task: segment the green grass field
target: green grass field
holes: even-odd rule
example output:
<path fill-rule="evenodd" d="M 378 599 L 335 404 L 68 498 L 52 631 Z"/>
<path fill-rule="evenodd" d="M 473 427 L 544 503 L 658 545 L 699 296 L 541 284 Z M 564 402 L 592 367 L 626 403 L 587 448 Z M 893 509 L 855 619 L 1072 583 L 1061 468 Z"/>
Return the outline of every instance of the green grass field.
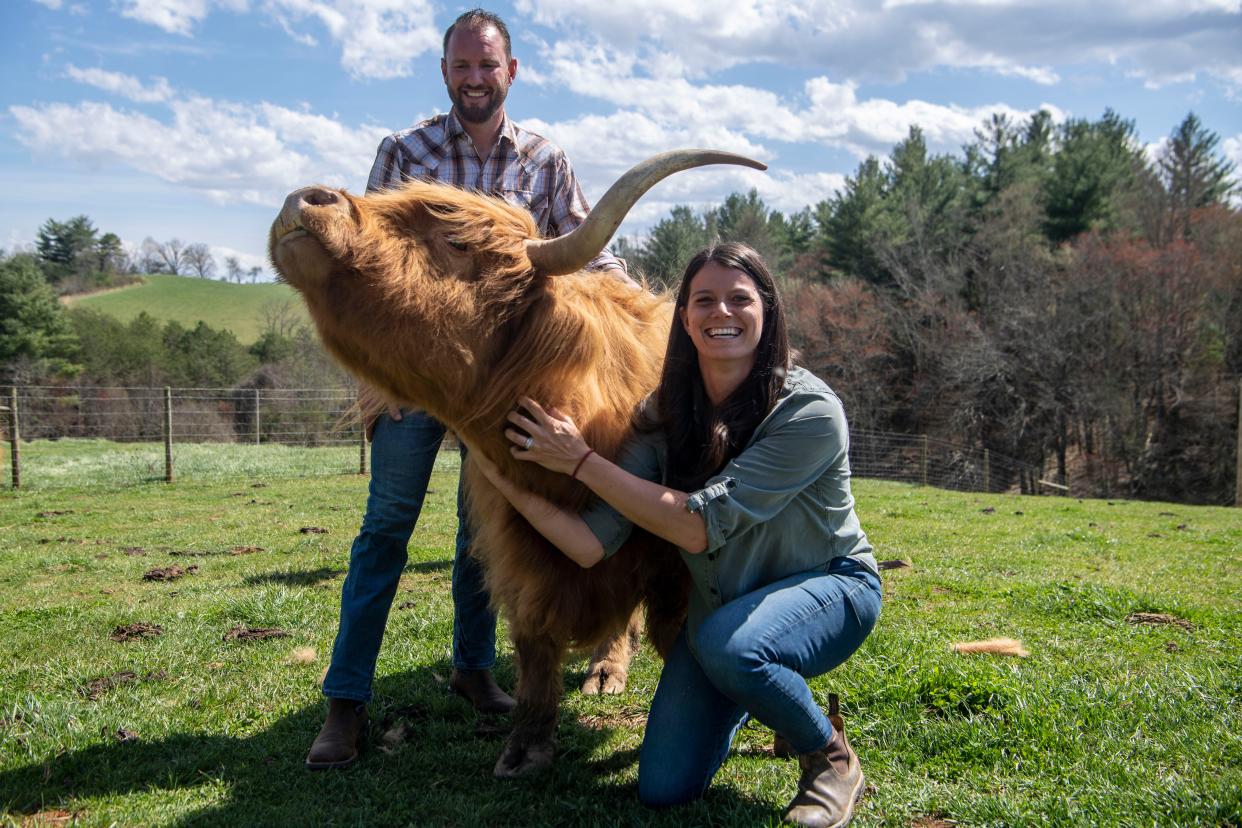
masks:
<path fill-rule="evenodd" d="M 253 474 L 110 489 L 84 483 L 0 495 L 0 823 L 103 825 L 773 825 L 796 787 L 797 765 L 769 756 L 770 730 L 746 727 L 705 801 L 656 814 L 636 802 L 637 748 L 660 666 L 647 647 L 637 659 L 628 694 L 597 699 L 576 693 L 585 660 L 569 664 L 555 769 L 540 779 L 499 783 L 490 774 L 505 732 L 446 691 L 451 633 L 450 579 L 456 470 L 438 469 L 392 612 L 377 675 L 371 748 L 350 771 L 311 774 L 301 764 L 324 710 L 316 683 L 330 653 L 342 580 L 367 481 L 356 474 L 295 478 Z M 882 559 L 906 559 L 914 566 L 885 573 L 885 607 L 878 629 L 849 663 L 811 683 L 818 696 L 841 693 L 848 731 L 871 784 L 855 824 L 866 826 L 1031 825 L 1242 825 L 1242 523 L 1237 510 L 1148 503 L 966 494 L 863 480 L 856 483 L 859 513 Z M 949 643 L 995 636 L 1021 638 L 1031 655 L 1023 659 L 954 654 Z M 235 626 L 280 628 L 290 636 L 256 641 L 224 640 Z M 163 635 L 122 642 L 109 639 L 116 627 L 138 623 L 159 625 Z M 144 581 L 147 570 L 175 565 L 196 570 L 174 581 Z M 512 687 L 512 651 L 502 643 L 497 677 Z M 1165 613 L 1164 624 L 1130 623 L 1134 612 Z"/>
<path fill-rule="evenodd" d="M 201 319 L 214 329 L 229 329 L 244 344 L 253 343 L 261 333 L 266 307 L 289 301 L 298 319 L 308 319 L 303 303 L 288 285 L 272 283 L 241 285 L 206 279 L 166 275 L 145 276 L 143 283 L 115 290 L 69 298 L 69 305 L 94 309 L 127 322 L 143 311 L 160 321 L 175 321 L 192 328 Z"/>

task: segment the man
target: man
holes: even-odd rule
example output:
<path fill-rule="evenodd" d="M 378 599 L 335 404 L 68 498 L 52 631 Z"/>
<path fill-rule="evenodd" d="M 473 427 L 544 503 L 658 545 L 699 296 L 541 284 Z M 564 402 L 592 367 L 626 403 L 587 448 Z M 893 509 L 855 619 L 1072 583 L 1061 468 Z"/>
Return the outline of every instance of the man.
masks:
<path fill-rule="evenodd" d="M 498 16 L 477 8 L 461 15 L 445 32 L 441 69 L 453 109 L 382 140 L 369 178 L 368 192 L 397 186 L 411 178 L 431 179 L 500 196 L 530 211 L 544 236 L 560 236 L 574 229 L 583 221 L 589 208 L 568 162 L 560 148 L 508 120 L 503 104 L 517 71 L 507 28 Z M 407 557 L 406 548 L 422 506 L 437 451 L 445 433 L 444 426 L 423 412 L 390 409 L 374 423 L 371 484 L 362 527 L 352 546 L 349 570 L 342 593 L 340 626 L 322 692 L 329 698 L 328 716 L 305 761 L 311 769 L 347 767 L 355 761 L 367 721 L 365 705 L 370 699 L 373 675 L 387 617 Z M 491 609 L 478 562 L 468 554 L 470 535 L 459 483 L 458 528 L 452 578 L 454 608 L 452 688 L 484 713 L 508 713 L 516 702 L 496 685 L 490 671 L 495 658 L 495 616 Z M 630 281 L 620 261 L 605 250 L 587 268 L 613 270 L 619 278 Z"/>

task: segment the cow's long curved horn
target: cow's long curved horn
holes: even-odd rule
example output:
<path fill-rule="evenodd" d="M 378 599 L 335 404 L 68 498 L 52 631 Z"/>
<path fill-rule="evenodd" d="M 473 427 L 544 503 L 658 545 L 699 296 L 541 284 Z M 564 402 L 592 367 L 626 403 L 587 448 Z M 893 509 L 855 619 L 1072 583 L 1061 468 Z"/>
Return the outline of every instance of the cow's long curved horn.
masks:
<path fill-rule="evenodd" d="M 714 164 L 731 164 L 766 170 L 766 164 L 733 153 L 699 149 L 667 151 L 651 157 L 632 168 L 614 183 L 580 226 L 565 236 L 547 240 L 530 240 L 525 244 L 531 264 L 539 271 L 549 275 L 569 274 L 580 270 L 605 247 L 633 205 L 644 193 L 661 180 L 677 172 L 696 167 Z"/>

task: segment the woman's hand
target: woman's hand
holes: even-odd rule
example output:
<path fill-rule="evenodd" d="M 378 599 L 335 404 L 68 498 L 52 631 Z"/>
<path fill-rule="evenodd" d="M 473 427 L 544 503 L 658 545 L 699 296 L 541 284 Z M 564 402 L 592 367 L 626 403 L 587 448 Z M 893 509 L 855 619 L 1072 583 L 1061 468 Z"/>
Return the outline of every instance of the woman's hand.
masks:
<path fill-rule="evenodd" d="M 522 431 L 511 428 L 506 429 L 505 436 L 514 444 L 510 449 L 512 455 L 519 460 L 534 462 L 550 470 L 570 475 L 583 457 L 591 450 L 582 437 L 572 419 L 552 407 L 545 410 L 539 403 L 528 397 L 523 397 L 518 401 L 530 416 L 517 411 L 509 412 L 508 421 Z"/>

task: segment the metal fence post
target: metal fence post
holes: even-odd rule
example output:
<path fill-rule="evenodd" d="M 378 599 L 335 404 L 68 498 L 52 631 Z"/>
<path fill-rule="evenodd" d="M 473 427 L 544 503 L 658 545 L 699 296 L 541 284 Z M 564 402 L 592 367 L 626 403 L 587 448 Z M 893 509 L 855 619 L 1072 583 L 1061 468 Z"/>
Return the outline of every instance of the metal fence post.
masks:
<path fill-rule="evenodd" d="M 363 475 L 367 474 L 366 463 L 367 441 L 366 433 L 367 427 L 366 417 L 367 413 L 360 404 L 360 394 L 356 396 L 356 404 L 358 404 L 360 433 L 359 431 L 359 463 L 358 474 Z"/>
<path fill-rule="evenodd" d="M 990 492 L 990 450 L 984 447 L 983 454 L 983 488 L 984 492 Z"/>
<path fill-rule="evenodd" d="M 1238 408 L 1239 412 L 1238 433 L 1236 445 L 1237 458 L 1236 463 L 1235 506 L 1242 507 L 1242 379 L 1239 379 L 1239 397 Z M 16 408 L 14 408 L 14 418 L 16 418 Z"/>
<path fill-rule="evenodd" d="M 260 389 L 256 387 L 254 390 L 254 430 L 255 444 L 259 445 L 261 441 L 260 418 Z"/>
<path fill-rule="evenodd" d="M 11 450 L 11 484 L 13 489 L 20 489 L 20 448 L 18 398 L 17 389 L 14 385 L 10 388 L 9 401 L 9 415 Z"/>
<path fill-rule="evenodd" d="M 928 457 L 929 451 L 928 442 L 928 438 L 925 433 L 922 437 L 922 456 L 921 460 L 922 484 L 924 487 L 928 486 Z"/>
<path fill-rule="evenodd" d="M 172 405 L 171 388 L 167 386 L 164 389 L 164 433 L 165 455 L 165 481 L 171 483 L 173 479 L 172 427 Z"/>

